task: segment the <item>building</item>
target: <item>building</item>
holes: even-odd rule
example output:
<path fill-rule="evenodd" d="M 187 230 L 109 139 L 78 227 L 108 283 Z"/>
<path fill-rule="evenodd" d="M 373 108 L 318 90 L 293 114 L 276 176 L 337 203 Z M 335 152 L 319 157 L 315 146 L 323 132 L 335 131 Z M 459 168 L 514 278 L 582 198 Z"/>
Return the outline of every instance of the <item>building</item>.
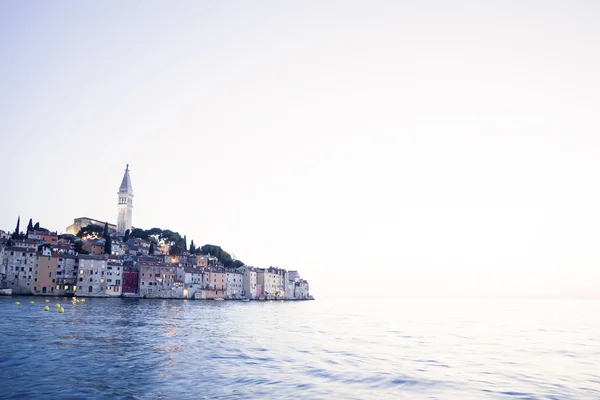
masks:
<path fill-rule="evenodd" d="M 116 277 L 111 277 L 111 282 L 108 282 L 108 258 L 104 255 L 83 255 L 78 255 L 79 265 L 78 284 L 77 295 L 81 297 L 106 297 L 121 296 L 121 291 L 120 284 L 116 284 Z"/>
<path fill-rule="evenodd" d="M 6 287 L 12 289 L 12 294 L 33 294 L 34 264 L 36 253 L 34 250 L 23 247 L 11 246 L 4 249 L 4 268 L 6 276 L 5 279 Z"/>
<path fill-rule="evenodd" d="M 302 279 L 299 280 L 299 281 L 295 283 L 295 288 L 294 297 L 297 299 L 307 299 L 310 297 L 309 290 L 309 285 L 307 281 Z"/>
<path fill-rule="evenodd" d="M 141 297 L 156 298 L 183 298 L 183 284 L 176 280 L 177 271 L 175 265 L 152 261 L 138 261 L 137 266 L 139 270 L 139 293 Z"/>
<path fill-rule="evenodd" d="M 140 276 L 139 272 L 136 268 L 129 266 L 124 266 L 123 269 L 123 273 L 122 294 L 127 297 L 136 297 L 139 293 L 139 280 Z"/>
<path fill-rule="evenodd" d="M 127 230 L 131 230 L 132 226 L 132 201 L 134 197 L 129 172 L 128 163 L 118 192 L 117 221 L 117 232 L 120 234 L 124 234 Z"/>
<path fill-rule="evenodd" d="M 8 233 L 2 230 L 0 230 L 0 240 L 6 239 L 6 240 L 10 239 L 11 235 Z"/>
<path fill-rule="evenodd" d="M 283 283 L 283 297 L 287 299 L 292 299 L 294 298 L 295 286 L 295 280 L 290 278 L 291 274 L 292 271 L 286 271 L 284 272 Z"/>
<path fill-rule="evenodd" d="M 282 277 L 272 268 L 267 269 L 257 269 L 257 295 L 262 295 L 266 298 L 275 298 L 279 296 L 281 292 L 282 284 Z"/>
<path fill-rule="evenodd" d="M 205 299 L 224 298 L 226 295 L 226 274 L 224 269 L 216 267 L 214 268 L 205 268 L 203 271 L 203 278 L 202 289 L 196 291 L 195 299 Z"/>
<path fill-rule="evenodd" d="M 243 290 L 242 295 L 250 299 L 255 299 L 257 296 L 257 276 L 256 269 L 252 267 L 246 266 L 242 266 L 237 269 L 243 276 Z"/>
<path fill-rule="evenodd" d="M 75 218 L 73 224 L 66 227 L 66 234 L 77 235 L 81 229 L 89 225 L 95 225 L 103 228 L 105 225 L 105 221 L 98 220 L 87 217 L 78 217 L 80 218 Z M 109 232 L 116 232 L 117 226 L 113 224 L 108 224 Z"/>
<path fill-rule="evenodd" d="M 99 240 L 86 240 L 83 244 L 82 249 L 93 255 L 99 255 L 104 254 L 104 243 Z"/>
<path fill-rule="evenodd" d="M 57 232 L 51 232 L 40 230 L 42 231 L 30 231 L 27 236 L 29 238 L 27 239 L 36 240 L 40 242 L 43 242 L 54 245 L 58 243 L 58 236 Z"/>
<path fill-rule="evenodd" d="M 52 253 L 52 257 L 57 259 L 56 285 L 59 286 L 55 295 L 62 296 L 74 295 L 77 291 L 78 272 L 78 260 L 76 256 L 71 254 Z"/>
<path fill-rule="evenodd" d="M 237 299 L 241 298 L 244 290 L 243 279 L 244 275 L 233 270 L 226 272 L 226 288 L 227 298 L 233 299 Z"/>
<path fill-rule="evenodd" d="M 203 273 L 202 269 L 190 267 L 177 267 L 177 280 L 183 282 L 184 286 L 183 294 L 183 298 L 194 298 L 196 292 L 202 289 L 203 279 Z"/>
<path fill-rule="evenodd" d="M 52 257 L 51 253 L 44 249 L 43 253 L 37 253 L 35 259 L 33 291 L 33 295 L 55 295 L 61 287 L 57 280 L 57 273 L 58 257 Z"/>
<path fill-rule="evenodd" d="M 38 240 L 30 239 L 24 239 L 20 240 L 14 240 L 13 242 L 15 247 L 18 247 L 25 248 L 34 252 L 37 252 L 39 245 L 43 243 L 42 242 Z"/>
<path fill-rule="evenodd" d="M 213 256 L 207 255 L 196 255 L 195 258 L 195 262 L 196 266 L 201 267 L 205 267 L 214 266 L 218 263 L 218 258 Z"/>

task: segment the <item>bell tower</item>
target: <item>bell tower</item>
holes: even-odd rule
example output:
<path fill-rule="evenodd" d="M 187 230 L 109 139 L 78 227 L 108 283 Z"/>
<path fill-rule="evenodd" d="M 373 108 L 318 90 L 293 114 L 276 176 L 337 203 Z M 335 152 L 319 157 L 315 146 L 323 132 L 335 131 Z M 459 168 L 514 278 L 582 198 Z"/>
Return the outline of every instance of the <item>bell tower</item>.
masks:
<path fill-rule="evenodd" d="M 118 205 L 117 232 L 120 234 L 124 234 L 126 230 L 131 230 L 132 224 L 132 208 L 133 210 L 132 202 L 133 196 L 134 198 L 129 172 L 128 165 L 127 163 L 125 171 L 118 193 Z"/>

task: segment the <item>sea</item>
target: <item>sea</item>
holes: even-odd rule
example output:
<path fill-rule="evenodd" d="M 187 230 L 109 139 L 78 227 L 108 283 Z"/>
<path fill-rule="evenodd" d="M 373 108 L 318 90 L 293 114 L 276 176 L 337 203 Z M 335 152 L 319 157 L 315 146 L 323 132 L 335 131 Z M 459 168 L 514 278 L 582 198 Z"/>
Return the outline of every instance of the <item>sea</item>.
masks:
<path fill-rule="evenodd" d="M 49 298 L 50 311 L 43 311 L 44 297 L 0 297 L 0 399 L 600 399 L 600 300 L 414 299 L 318 299 L 314 301 L 284 302 L 280 301 L 258 302 L 87 298 L 84 303 L 72 304 L 69 298 Z M 58 302 L 64 307 L 61 315 L 54 306 Z"/>

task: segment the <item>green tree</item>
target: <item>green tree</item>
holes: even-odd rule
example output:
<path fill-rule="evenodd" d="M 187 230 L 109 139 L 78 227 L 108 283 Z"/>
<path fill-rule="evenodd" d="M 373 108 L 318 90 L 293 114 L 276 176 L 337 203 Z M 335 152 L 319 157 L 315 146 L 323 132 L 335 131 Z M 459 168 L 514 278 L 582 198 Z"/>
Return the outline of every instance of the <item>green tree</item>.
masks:
<path fill-rule="evenodd" d="M 149 238 L 147 232 L 142 229 L 138 228 L 136 228 L 131 231 L 130 236 L 131 237 L 139 238 L 143 240 L 149 240 Z"/>
<path fill-rule="evenodd" d="M 154 243 L 152 240 L 150 243 L 149 252 L 148 250 L 149 254 L 150 255 L 154 255 L 155 250 L 154 249 Z"/>
<path fill-rule="evenodd" d="M 105 224 L 103 234 L 103 238 L 106 239 L 109 237 L 108 224 L 106 221 Z M 110 254 L 109 252 L 108 254 Z"/>
<path fill-rule="evenodd" d="M 26 234 L 27 238 L 30 231 L 31 233 L 34 229 L 32 219 L 30 218 L 27 228 Z"/>
<path fill-rule="evenodd" d="M 20 239 L 20 235 L 19 231 L 20 227 L 20 216 L 18 216 L 18 218 L 15 230 L 13 235 L 13 239 Z"/>
<path fill-rule="evenodd" d="M 91 224 L 85 227 L 80 229 L 81 230 L 77 233 L 77 237 L 82 238 L 86 236 L 92 239 L 99 239 L 103 233 L 104 229 L 100 226 L 99 226 Z"/>
<path fill-rule="evenodd" d="M 126 242 L 129 240 L 130 235 L 130 231 L 131 230 L 127 229 L 124 234 L 123 241 Z"/>
<path fill-rule="evenodd" d="M 109 236 L 108 235 L 105 239 L 104 253 L 110 255 L 112 254 L 112 238 Z"/>
<path fill-rule="evenodd" d="M 195 245 L 193 240 L 191 240 L 190 247 L 189 246 L 189 251 L 190 253 L 195 254 L 196 250 Z"/>
<path fill-rule="evenodd" d="M 183 242 L 183 250 L 184 252 L 187 251 L 187 237 L 188 236 L 184 235 Z"/>
<path fill-rule="evenodd" d="M 75 252 L 79 254 L 89 254 L 89 252 L 83 249 L 83 242 L 80 240 L 79 240 L 75 243 L 74 248 Z"/>
<path fill-rule="evenodd" d="M 36 223 L 33 228 L 35 231 L 36 231 L 40 229 L 40 225 L 39 222 L 36 222 Z"/>

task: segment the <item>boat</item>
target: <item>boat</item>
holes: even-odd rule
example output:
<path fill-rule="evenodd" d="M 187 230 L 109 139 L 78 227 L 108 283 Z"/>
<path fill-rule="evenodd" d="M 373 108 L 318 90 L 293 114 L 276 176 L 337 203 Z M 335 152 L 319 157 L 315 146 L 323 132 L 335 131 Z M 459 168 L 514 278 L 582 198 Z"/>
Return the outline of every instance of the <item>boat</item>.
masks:
<path fill-rule="evenodd" d="M 240 301 L 244 302 L 248 302 L 251 300 L 248 298 L 244 298 L 246 297 L 240 299 L 242 300 Z"/>
<path fill-rule="evenodd" d="M 12 295 L 12 289 L 8 288 L 9 289 L 0 289 L 0 295 L 5 295 L 9 296 Z"/>
<path fill-rule="evenodd" d="M 218 297 L 213 299 L 216 301 L 224 301 L 224 298 L 220 297 Z"/>

